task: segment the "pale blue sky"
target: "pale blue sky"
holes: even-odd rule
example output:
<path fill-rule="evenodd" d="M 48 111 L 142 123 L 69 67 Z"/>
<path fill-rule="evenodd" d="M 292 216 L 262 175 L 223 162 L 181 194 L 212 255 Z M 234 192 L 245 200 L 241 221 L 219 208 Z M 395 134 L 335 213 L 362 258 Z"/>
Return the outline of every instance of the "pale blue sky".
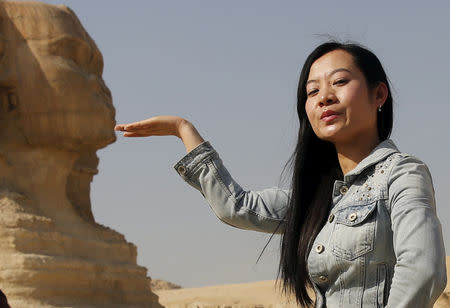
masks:
<path fill-rule="evenodd" d="M 281 171 L 293 149 L 297 127 L 295 112 L 295 94 L 299 71 L 308 53 L 328 35 L 357 41 L 369 47 L 379 56 L 392 82 L 395 102 L 395 118 L 393 138 L 401 150 L 416 155 L 429 165 L 434 179 L 439 217 L 443 225 L 446 247 L 450 247 L 450 210 L 449 206 L 450 108 L 450 5 L 448 1 L 287 1 L 238 0 L 217 1 L 207 0 L 173 1 L 51 0 L 47 3 L 65 4 L 73 9 L 102 52 L 105 64 L 104 79 L 112 92 L 118 123 L 134 121 L 161 114 L 174 114 L 189 118 L 219 152 L 232 174 L 241 185 L 249 189 L 259 189 L 280 184 Z M 184 146 L 174 137 L 132 140 L 118 136 L 117 142 L 98 152 L 100 158 L 99 173 L 93 180 L 91 197 L 96 220 L 119 231 L 138 247 L 138 263 L 148 268 L 150 277 L 164 279 L 189 287 L 274 279 L 278 264 L 278 236 L 274 240 L 259 263 L 254 263 L 269 237 L 264 234 L 234 229 L 217 221 L 200 194 L 182 181 L 172 167 L 184 154 Z"/>

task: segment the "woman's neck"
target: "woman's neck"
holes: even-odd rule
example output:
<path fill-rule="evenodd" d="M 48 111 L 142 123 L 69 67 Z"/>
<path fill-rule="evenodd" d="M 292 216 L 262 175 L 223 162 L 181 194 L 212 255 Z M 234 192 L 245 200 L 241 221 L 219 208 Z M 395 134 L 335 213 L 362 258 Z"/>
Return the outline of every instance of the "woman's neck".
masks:
<path fill-rule="evenodd" d="M 363 159 L 369 155 L 372 151 L 379 143 L 379 138 L 377 134 L 373 135 L 361 135 L 353 139 L 349 142 L 334 143 L 337 151 L 339 163 L 342 171 L 344 175 L 354 169 Z"/>

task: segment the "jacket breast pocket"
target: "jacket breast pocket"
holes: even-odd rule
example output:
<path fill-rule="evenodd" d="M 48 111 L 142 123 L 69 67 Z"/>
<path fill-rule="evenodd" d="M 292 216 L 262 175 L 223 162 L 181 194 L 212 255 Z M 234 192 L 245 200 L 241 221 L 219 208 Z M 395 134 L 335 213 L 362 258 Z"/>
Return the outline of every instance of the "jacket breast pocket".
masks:
<path fill-rule="evenodd" d="M 376 211 L 377 201 L 368 204 L 348 206 L 339 210 L 334 214 L 336 221 L 332 235 L 331 240 L 332 253 L 336 256 L 348 260 L 353 260 L 373 250 L 374 246 Z"/>

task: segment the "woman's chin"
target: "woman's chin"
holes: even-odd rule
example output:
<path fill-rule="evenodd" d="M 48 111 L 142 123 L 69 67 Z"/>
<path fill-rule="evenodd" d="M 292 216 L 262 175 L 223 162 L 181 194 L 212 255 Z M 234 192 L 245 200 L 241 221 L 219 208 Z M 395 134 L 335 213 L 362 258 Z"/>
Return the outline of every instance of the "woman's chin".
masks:
<path fill-rule="evenodd" d="M 319 139 L 330 142 L 335 143 L 339 138 L 339 134 L 336 132 L 329 131 L 327 132 L 322 132 L 322 133 L 317 135 Z"/>
<path fill-rule="evenodd" d="M 317 132 L 316 133 L 319 139 L 330 142 L 335 143 L 340 140 L 345 139 L 342 128 L 344 128 L 340 125 L 336 125 L 337 123 L 336 124 L 328 125 L 324 127 L 323 127 Z"/>

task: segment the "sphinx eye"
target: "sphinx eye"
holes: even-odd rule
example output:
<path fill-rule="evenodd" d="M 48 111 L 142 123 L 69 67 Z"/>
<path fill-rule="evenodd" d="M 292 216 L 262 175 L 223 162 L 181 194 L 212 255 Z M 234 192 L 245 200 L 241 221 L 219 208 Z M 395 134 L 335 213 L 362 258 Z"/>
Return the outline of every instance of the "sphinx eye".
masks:
<path fill-rule="evenodd" d="M 77 66 L 83 69 L 86 69 L 92 59 L 92 53 L 91 48 L 81 40 L 64 37 L 52 42 L 49 46 L 49 53 L 53 55 L 53 56 L 57 56 L 70 61 Z"/>

